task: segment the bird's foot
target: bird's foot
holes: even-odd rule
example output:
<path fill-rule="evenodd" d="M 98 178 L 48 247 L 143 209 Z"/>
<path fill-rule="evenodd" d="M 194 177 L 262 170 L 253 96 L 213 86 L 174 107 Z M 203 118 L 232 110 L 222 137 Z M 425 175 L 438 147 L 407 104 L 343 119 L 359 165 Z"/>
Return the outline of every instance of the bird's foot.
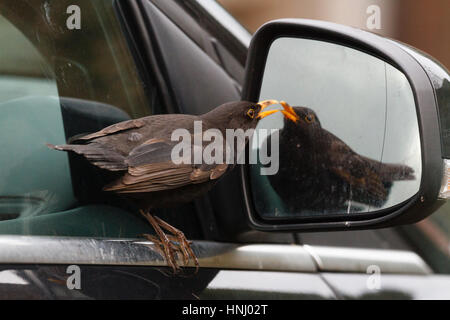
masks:
<path fill-rule="evenodd" d="M 153 242 L 157 245 L 168 264 L 176 274 L 180 269 L 177 263 L 175 256 L 178 256 L 178 252 L 182 254 L 184 265 L 188 264 L 190 258 L 192 258 L 196 267 L 196 273 L 198 272 L 199 264 L 197 259 L 191 247 L 191 242 L 187 240 L 182 232 L 159 218 L 150 214 L 140 209 L 140 213 L 146 218 L 156 231 L 158 237 L 153 236 L 146 234 L 143 235 L 145 238 Z M 162 229 L 163 229 L 173 234 L 167 236 Z"/>
<path fill-rule="evenodd" d="M 195 265 L 196 269 L 195 273 L 197 273 L 199 268 L 199 263 L 197 258 L 191 247 L 192 242 L 187 239 L 182 231 L 172 226 L 158 217 L 154 217 L 162 228 L 169 232 L 173 234 L 168 237 L 173 241 L 178 243 L 178 247 L 182 253 L 184 260 L 184 264 L 187 265 L 191 257 Z"/>
<path fill-rule="evenodd" d="M 165 254 L 163 248 L 164 244 L 163 243 L 158 237 L 148 234 L 141 234 L 141 236 L 152 242 L 156 245 L 156 250 L 162 255 L 160 256 L 165 256 Z M 166 235 L 169 240 L 170 240 L 169 244 L 172 250 L 177 256 L 178 259 L 180 251 L 177 245 L 172 242 L 174 237 L 170 235 Z"/>
<path fill-rule="evenodd" d="M 159 239 L 156 244 L 160 246 L 162 252 L 165 259 L 167 263 L 172 269 L 175 274 L 179 271 L 179 267 L 177 263 L 174 255 L 175 251 L 170 241 L 167 236 L 163 231 L 154 217 L 150 213 L 140 210 L 140 212 L 147 220 L 151 224 L 155 231 Z M 157 240 L 152 237 L 151 237 L 152 240 Z"/>

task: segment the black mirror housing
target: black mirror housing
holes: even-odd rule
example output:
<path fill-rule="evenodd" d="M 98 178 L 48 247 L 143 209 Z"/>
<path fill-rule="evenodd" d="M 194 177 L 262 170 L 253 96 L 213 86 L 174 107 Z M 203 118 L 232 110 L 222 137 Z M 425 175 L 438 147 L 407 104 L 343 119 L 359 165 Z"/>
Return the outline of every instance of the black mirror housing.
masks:
<path fill-rule="evenodd" d="M 305 231 L 362 229 L 386 227 L 417 222 L 424 219 L 445 202 L 437 199 L 441 186 L 443 174 L 443 152 L 441 132 L 447 132 L 440 129 L 439 106 L 436 97 L 436 90 L 433 86 L 429 76 L 419 60 L 414 55 L 421 55 L 416 51 L 412 55 L 404 45 L 372 33 L 349 27 L 326 22 L 300 19 L 283 19 L 269 22 L 262 26 L 255 34 L 251 43 L 247 60 L 246 74 L 242 97 L 243 100 L 254 101 L 259 101 L 265 68 L 270 48 L 274 41 L 280 38 L 293 38 L 310 39 L 328 43 L 336 44 L 360 51 L 384 61 L 401 71 L 406 77 L 411 87 L 414 98 L 420 138 L 422 170 L 419 191 L 407 200 L 393 206 L 362 215 L 346 216 L 288 217 L 280 219 L 273 219 L 265 217 L 257 212 L 249 180 L 249 165 L 241 165 L 241 172 L 245 199 L 250 225 L 255 229 L 265 231 Z"/>

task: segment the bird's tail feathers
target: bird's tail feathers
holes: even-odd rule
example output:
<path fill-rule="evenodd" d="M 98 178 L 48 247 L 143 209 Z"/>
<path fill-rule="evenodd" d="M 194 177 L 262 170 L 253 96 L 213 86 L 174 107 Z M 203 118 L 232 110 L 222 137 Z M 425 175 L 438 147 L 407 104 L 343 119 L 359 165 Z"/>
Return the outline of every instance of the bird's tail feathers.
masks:
<path fill-rule="evenodd" d="M 414 170 L 410 167 L 405 165 L 397 164 L 383 164 L 381 169 L 380 172 L 379 172 L 383 181 L 390 181 L 409 180 L 413 180 L 416 178 L 414 174 Z"/>
<path fill-rule="evenodd" d="M 83 156 L 91 163 L 96 166 L 110 171 L 120 171 L 127 170 L 128 166 L 125 162 L 125 157 L 116 151 L 112 149 L 96 143 L 93 143 L 84 145 L 70 144 L 59 145 L 45 144 L 51 149 L 62 151 L 69 151 L 74 152 Z"/>

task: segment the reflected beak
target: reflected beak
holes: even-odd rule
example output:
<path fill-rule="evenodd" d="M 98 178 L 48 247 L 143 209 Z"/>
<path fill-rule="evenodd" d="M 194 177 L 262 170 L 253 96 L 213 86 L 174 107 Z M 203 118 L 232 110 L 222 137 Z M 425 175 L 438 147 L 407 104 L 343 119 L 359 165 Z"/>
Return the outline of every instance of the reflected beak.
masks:
<path fill-rule="evenodd" d="M 261 108 L 259 114 L 258 112 L 257 118 L 262 119 L 270 115 L 280 111 L 281 110 L 276 110 L 262 111 L 266 108 L 271 105 L 275 104 L 279 104 L 279 101 L 275 100 L 266 100 L 257 103 Z"/>
<path fill-rule="evenodd" d="M 288 119 L 294 122 L 297 122 L 300 118 L 295 112 L 293 108 L 286 102 L 284 101 L 280 101 L 280 104 L 283 106 L 284 110 L 281 110 L 281 111 L 287 120 Z"/>

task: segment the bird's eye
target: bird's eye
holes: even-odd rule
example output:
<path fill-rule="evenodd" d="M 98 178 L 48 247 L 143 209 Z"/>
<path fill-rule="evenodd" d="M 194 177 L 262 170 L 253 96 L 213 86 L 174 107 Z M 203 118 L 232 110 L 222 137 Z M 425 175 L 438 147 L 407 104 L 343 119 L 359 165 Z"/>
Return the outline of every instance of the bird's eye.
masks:
<path fill-rule="evenodd" d="M 312 123 L 315 119 L 314 115 L 312 114 L 307 114 L 309 115 L 305 116 L 305 121 L 308 123 Z"/>
<path fill-rule="evenodd" d="M 255 115 L 255 110 L 253 109 L 249 109 L 246 114 L 249 118 L 253 119 Z"/>

